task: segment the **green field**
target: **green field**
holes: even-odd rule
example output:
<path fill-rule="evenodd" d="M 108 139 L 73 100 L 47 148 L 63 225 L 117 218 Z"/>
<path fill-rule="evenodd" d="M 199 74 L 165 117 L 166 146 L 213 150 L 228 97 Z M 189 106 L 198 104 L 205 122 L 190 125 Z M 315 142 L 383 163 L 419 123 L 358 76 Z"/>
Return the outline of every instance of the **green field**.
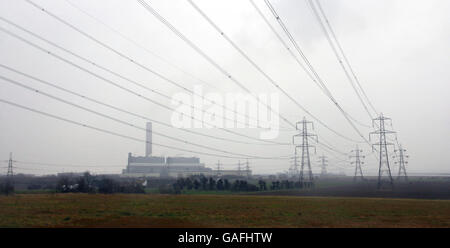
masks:
<path fill-rule="evenodd" d="M 105 195 L 99 194 L 19 194 L 12 196 L 0 196 L 0 227 L 450 227 L 450 200 L 422 200 L 400 199 L 308 197 L 278 196 L 211 195 L 167 195 L 145 194 L 136 195 L 124 194 Z"/>

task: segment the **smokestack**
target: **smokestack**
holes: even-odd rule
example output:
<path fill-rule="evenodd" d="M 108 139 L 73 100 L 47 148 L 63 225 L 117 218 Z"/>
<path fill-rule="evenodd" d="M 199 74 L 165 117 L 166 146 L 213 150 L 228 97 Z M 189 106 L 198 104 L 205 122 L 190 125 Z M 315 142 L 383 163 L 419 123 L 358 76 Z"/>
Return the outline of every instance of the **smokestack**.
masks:
<path fill-rule="evenodd" d="M 145 156 L 148 157 L 152 155 L 152 124 L 151 122 L 147 122 L 146 127 L 146 149 Z"/>

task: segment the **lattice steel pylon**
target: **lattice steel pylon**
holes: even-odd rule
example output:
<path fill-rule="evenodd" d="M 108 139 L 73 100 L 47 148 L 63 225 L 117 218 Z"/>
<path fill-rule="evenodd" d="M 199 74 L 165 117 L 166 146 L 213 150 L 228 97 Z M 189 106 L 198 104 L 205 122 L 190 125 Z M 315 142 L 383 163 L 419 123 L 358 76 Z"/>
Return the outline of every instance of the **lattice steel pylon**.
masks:
<path fill-rule="evenodd" d="M 315 138 L 315 141 L 318 142 L 317 135 L 308 132 L 308 124 L 311 124 L 313 130 L 314 126 L 312 122 L 306 120 L 304 116 L 303 120 L 296 123 L 296 130 L 300 131 L 300 133 L 293 136 L 293 143 L 295 146 L 295 157 L 297 157 L 298 149 L 301 148 L 302 152 L 301 158 L 301 162 L 299 178 L 300 185 L 308 187 L 313 186 L 313 176 L 311 168 L 311 164 L 309 148 L 313 146 L 315 150 L 315 146 L 309 144 L 309 138 L 311 137 Z M 301 137 L 301 144 L 296 144 L 296 137 Z M 299 123 L 302 126 L 299 129 Z M 305 177 L 305 169 L 307 174 Z"/>
<path fill-rule="evenodd" d="M 239 159 L 238 164 L 238 176 L 240 177 L 242 175 L 241 172 L 241 163 Z"/>
<path fill-rule="evenodd" d="M 292 178 L 296 178 L 299 174 L 298 169 L 298 157 L 296 153 L 295 152 L 295 156 L 291 158 L 294 159 L 290 161 L 291 163 L 291 165 L 289 169 L 289 174 Z"/>
<path fill-rule="evenodd" d="M 328 161 L 326 156 L 322 155 L 323 156 L 319 156 L 319 158 L 318 162 L 320 163 L 321 171 L 321 176 L 325 176 L 327 175 L 327 171 Z"/>
<path fill-rule="evenodd" d="M 14 192 L 14 179 L 13 166 L 13 162 L 15 162 L 12 158 L 12 154 L 11 152 L 9 158 L 8 163 L 8 167 L 6 179 L 5 192 L 8 195 Z"/>
<path fill-rule="evenodd" d="M 385 130 L 385 121 L 391 121 L 391 119 L 383 116 L 382 112 L 378 118 L 374 118 L 372 123 L 375 128 L 375 122 L 378 122 L 378 129 L 375 131 L 370 133 L 369 138 L 370 139 L 372 135 L 377 135 L 379 138 L 379 142 L 372 144 L 372 149 L 378 148 L 377 150 L 379 154 L 379 167 L 378 178 L 377 189 L 381 189 L 385 181 L 383 175 L 387 172 L 387 184 L 393 189 L 393 181 L 389 161 L 388 145 L 394 145 L 393 143 L 389 143 L 386 139 L 386 135 L 391 134 L 395 134 L 395 132 L 390 130 Z M 391 125 L 392 127 L 392 122 Z"/>
<path fill-rule="evenodd" d="M 220 177 L 221 175 L 221 171 L 220 173 L 221 169 L 221 164 L 219 159 L 217 165 L 216 163 L 217 167 L 217 177 Z"/>
<path fill-rule="evenodd" d="M 250 177 L 250 167 L 248 159 L 246 161 L 246 165 L 245 169 L 246 167 L 246 171 L 247 179 L 251 178 Z"/>
<path fill-rule="evenodd" d="M 364 152 L 357 146 L 356 145 L 356 149 L 351 151 L 351 153 L 355 153 L 355 155 L 349 155 L 350 159 L 354 158 L 355 160 L 356 161 L 351 161 L 351 164 L 355 164 L 355 168 L 354 179 L 355 183 L 357 181 L 358 177 L 362 180 L 364 180 L 363 173 L 361 167 L 362 163 L 363 164 L 365 163 L 361 161 L 361 158 L 365 158 L 365 156 L 362 156 L 360 153 Z"/>
<path fill-rule="evenodd" d="M 393 157 L 393 158 L 398 160 L 394 163 L 399 165 L 399 169 L 398 173 L 397 180 L 400 180 L 402 177 L 406 180 L 404 181 L 408 181 L 407 173 L 406 172 L 406 168 L 405 164 L 408 164 L 408 161 L 405 161 L 405 158 L 409 158 L 409 156 L 404 154 L 407 152 L 405 151 L 407 150 L 403 149 L 401 144 L 398 144 L 398 149 L 394 150 L 395 154 Z"/>
<path fill-rule="evenodd" d="M 12 180 L 13 178 L 14 173 L 13 172 L 13 165 L 12 154 L 11 152 L 9 158 L 8 162 L 8 166 L 7 177 L 8 180 Z"/>

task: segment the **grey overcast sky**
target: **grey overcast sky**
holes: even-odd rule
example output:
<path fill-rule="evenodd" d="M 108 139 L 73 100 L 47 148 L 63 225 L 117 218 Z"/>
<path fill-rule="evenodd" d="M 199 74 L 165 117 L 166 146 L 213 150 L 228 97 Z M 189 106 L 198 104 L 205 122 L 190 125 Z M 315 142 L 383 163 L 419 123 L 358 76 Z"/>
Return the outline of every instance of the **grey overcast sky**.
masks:
<path fill-rule="evenodd" d="M 398 132 L 398 138 L 410 155 L 408 170 L 412 172 L 450 172 L 445 155 L 450 145 L 450 0 L 321 0 L 322 5 L 344 50 L 370 99 L 378 110 L 393 120 L 393 129 Z M 209 84 L 203 87 L 205 92 L 241 92 L 240 88 L 228 79 L 144 9 L 137 1 L 63 0 L 32 0 L 37 4 L 108 45 L 189 88 L 201 83 L 197 78 Z M 68 165 L 64 166 L 17 164 L 17 172 L 43 174 L 48 173 L 89 170 L 99 173 L 118 173 L 126 167 L 127 153 L 144 154 L 144 144 L 73 125 L 0 103 L 0 160 L 6 160 L 12 151 L 16 160 Z M 337 109 L 297 65 L 248 1 L 236 0 L 194 0 L 196 4 L 267 73 L 312 113 L 334 129 L 354 139 L 361 140 Z M 170 121 L 171 112 L 114 87 L 5 33 L 0 31 L 0 63 L 79 93 L 151 118 L 166 122 Z M 118 73 L 171 96 L 181 90 L 166 82 L 93 42 L 23 0 L 0 0 L 0 16 Z M 271 2 L 300 46 L 343 108 L 355 118 L 367 125 L 371 122 L 346 78 L 306 1 L 287 0 Z M 278 91 L 235 50 L 184 0 L 157 0 L 146 2 L 216 61 L 255 93 L 269 93 Z M 26 90 L 0 79 L 0 98 L 73 120 L 144 139 L 145 132 L 120 124 Z M 293 153 L 293 146 L 266 146 L 229 143 L 189 134 L 176 129 L 154 124 L 153 130 L 183 139 L 224 150 L 261 156 L 285 156 Z M 94 72 L 170 107 L 170 101 L 99 69 L 31 36 L 0 20 L 0 26 Z M 44 85 L 0 67 L 1 75 L 89 108 L 144 127 L 146 121 L 92 103 Z M 344 153 L 354 149 L 355 144 L 337 136 L 316 122 L 314 133 Z M 273 173 L 285 171 L 290 167 L 288 160 L 277 161 L 251 160 L 253 173 Z M 318 146 L 317 155 L 330 154 L 330 171 L 352 173 L 353 168 L 345 162 L 346 156 L 327 152 Z M 281 94 L 280 112 L 292 121 L 300 120 L 306 114 Z M 154 141 L 163 144 L 207 152 L 211 151 L 153 135 Z M 288 40 L 262 0 L 254 0 L 258 6 L 283 38 Z M 155 146 L 154 155 L 172 156 L 176 155 L 191 156 L 196 154 Z M 250 141 L 215 129 L 200 129 L 205 134 Z M 378 167 L 372 155 L 367 155 L 364 172 L 374 173 Z M 128 41 L 84 13 L 89 14 L 142 46 L 145 50 Z M 291 142 L 294 131 L 282 131 L 276 142 Z M 218 158 L 200 155 L 201 161 L 211 168 Z M 196 77 L 191 77 L 147 52 L 154 53 Z M 256 137 L 258 130 L 232 130 Z M 222 159 L 230 170 L 238 159 Z M 357 126 L 367 138 L 371 128 Z M 359 144 L 366 154 L 371 152 L 369 145 Z M 7 173 L 2 162 L 0 174 Z M 320 170 L 315 164 L 312 170 Z"/>

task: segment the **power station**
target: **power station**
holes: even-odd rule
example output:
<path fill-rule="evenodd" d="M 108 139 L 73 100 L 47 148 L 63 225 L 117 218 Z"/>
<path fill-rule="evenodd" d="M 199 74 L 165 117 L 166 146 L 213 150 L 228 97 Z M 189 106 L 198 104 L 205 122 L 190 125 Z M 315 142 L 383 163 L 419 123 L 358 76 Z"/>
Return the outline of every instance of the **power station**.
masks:
<path fill-rule="evenodd" d="M 200 158 L 196 157 L 182 157 L 178 156 L 174 157 L 152 156 L 152 123 L 148 122 L 146 125 L 146 139 L 145 156 L 135 156 L 131 153 L 128 153 L 128 160 L 127 167 L 122 172 L 122 176 L 131 177 L 159 177 L 163 178 L 174 177 L 186 177 L 194 175 L 215 176 L 240 176 L 243 174 L 249 176 L 251 175 L 251 170 L 247 166 L 245 170 L 226 170 L 222 169 L 214 170 L 211 168 L 205 167 L 205 164 L 200 162 Z"/>

